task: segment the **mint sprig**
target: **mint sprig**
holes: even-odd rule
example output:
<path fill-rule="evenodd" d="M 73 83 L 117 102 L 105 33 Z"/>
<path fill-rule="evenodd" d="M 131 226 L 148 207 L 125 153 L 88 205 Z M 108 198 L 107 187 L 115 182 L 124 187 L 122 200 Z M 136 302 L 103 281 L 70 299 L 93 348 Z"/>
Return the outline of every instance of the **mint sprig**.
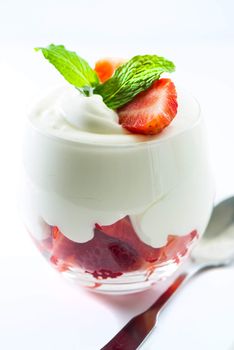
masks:
<path fill-rule="evenodd" d="M 56 45 L 52 44 L 45 48 L 39 47 L 34 49 L 37 51 L 41 50 L 45 58 L 53 65 L 54 65 L 67 81 L 73 85 L 83 93 L 86 95 L 89 95 L 90 91 L 99 84 L 99 80 L 96 73 L 89 65 L 86 61 L 75 53 L 76 52 L 69 51 L 62 45 Z"/>
<path fill-rule="evenodd" d="M 104 83 L 96 86 L 93 93 L 100 94 L 103 98 L 103 100 L 108 107 L 114 109 L 118 108 L 130 101 L 138 94 L 148 88 L 154 81 L 159 79 L 161 74 L 165 72 L 172 72 L 176 69 L 173 63 L 165 58 L 154 55 L 143 55 L 134 57 L 126 63 L 120 66 L 112 77 Z"/>
<path fill-rule="evenodd" d="M 85 95 L 88 96 L 92 93 L 98 94 L 102 96 L 105 103 L 110 109 L 116 109 L 124 105 L 133 99 L 136 95 L 150 87 L 153 82 L 159 79 L 162 73 L 167 72 L 173 72 L 175 68 L 174 64 L 170 61 L 162 57 L 155 55 L 139 55 L 134 57 L 130 60 L 119 67 L 115 72 L 113 76 L 104 83 L 100 84 L 96 73 L 85 60 L 72 51 L 68 51 L 63 45 L 56 45 L 52 44 L 45 48 L 35 48 L 36 51 L 41 50 L 45 58 L 53 65 L 54 65 L 67 81 L 73 85 Z"/>

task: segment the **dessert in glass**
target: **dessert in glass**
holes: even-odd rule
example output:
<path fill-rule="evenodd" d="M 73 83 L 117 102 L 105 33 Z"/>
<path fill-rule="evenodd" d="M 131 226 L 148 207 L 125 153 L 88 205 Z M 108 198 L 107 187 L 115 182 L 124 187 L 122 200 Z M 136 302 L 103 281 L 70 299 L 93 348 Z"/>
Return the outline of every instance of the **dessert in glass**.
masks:
<path fill-rule="evenodd" d="M 125 82 L 131 92 L 126 103 L 125 93 L 105 95 L 116 76 L 128 68 L 129 61 L 107 59 L 98 62 L 89 79 L 94 81 L 92 88 L 66 85 L 57 88 L 40 100 L 31 110 L 27 123 L 24 146 L 24 167 L 25 171 L 22 204 L 24 222 L 35 244 L 51 265 L 66 277 L 92 291 L 114 294 L 125 294 L 143 290 L 172 274 L 188 254 L 199 237 L 203 234 L 211 213 L 213 201 L 213 184 L 207 157 L 206 138 L 199 105 L 191 95 L 181 90 L 176 91 L 175 86 L 169 78 L 151 77 L 151 81 L 136 91 L 130 87 L 132 83 Z M 50 45 L 47 49 L 42 49 L 43 53 L 60 71 L 71 84 L 71 78 L 51 60 L 55 57 L 49 55 L 57 49 L 60 55 L 72 53 L 61 46 Z M 141 60 L 136 69 L 145 64 L 143 58 L 149 60 L 155 57 L 162 61 L 161 56 L 137 56 Z M 171 71 L 164 67 L 165 72 Z"/>

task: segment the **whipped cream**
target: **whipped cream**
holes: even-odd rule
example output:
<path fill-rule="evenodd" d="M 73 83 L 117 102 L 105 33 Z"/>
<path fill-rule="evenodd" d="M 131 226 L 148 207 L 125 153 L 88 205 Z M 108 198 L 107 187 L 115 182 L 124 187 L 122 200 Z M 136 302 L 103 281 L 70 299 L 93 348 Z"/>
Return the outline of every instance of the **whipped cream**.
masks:
<path fill-rule="evenodd" d="M 139 135 L 130 133 L 118 124 L 118 117 L 116 112 L 108 108 L 104 103 L 101 96 L 97 95 L 86 97 L 73 87 L 67 86 L 63 86 L 55 89 L 37 102 L 33 107 L 29 114 L 29 119 L 38 130 L 47 134 L 78 143 L 105 145 L 133 144 L 152 141 L 152 140 L 163 141 L 185 131 L 199 121 L 200 117 L 200 112 L 198 104 L 188 93 L 178 90 L 178 102 L 179 108 L 176 116 L 169 126 L 160 134 L 152 136 Z"/>
<path fill-rule="evenodd" d="M 85 242 L 92 239 L 94 224 L 109 225 L 124 217 L 129 215 L 136 231 L 143 241 L 155 247 L 165 246 L 168 235 L 173 234 L 181 236 L 195 230 L 202 234 L 208 222 L 213 202 L 213 184 L 207 159 L 205 134 L 198 104 L 189 94 L 178 92 L 179 110 L 173 122 L 161 134 L 150 137 L 115 131 L 120 127 L 114 114 L 104 107 L 100 98 L 73 96 L 73 92 L 67 88 L 59 88 L 39 102 L 31 112 L 25 138 L 24 157 L 24 165 L 30 186 L 26 184 L 29 193 L 27 207 L 31 207 L 33 220 L 29 219 L 27 224 L 32 233 L 36 232 L 40 237 L 40 229 L 34 230 L 34 224 L 42 222 L 57 226 L 69 239 L 79 242 Z M 86 124 L 85 115 L 90 120 Z M 30 199 L 33 205 L 29 205 Z"/>
<path fill-rule="evenodd" d="M 71 88 L 64 92 L 56 105 L 58 112 L 66 121 L 79 130 L 88 132 L 93 133 L 108 134 L 123 133 L 123 128 L 118 123 L 118 116 L 116 112 L 108 108 L 103 101 L 102 96 L 98 95 L 92 95 L 88 97 L 85 96 L 78 91 L 71 87 Z"/>

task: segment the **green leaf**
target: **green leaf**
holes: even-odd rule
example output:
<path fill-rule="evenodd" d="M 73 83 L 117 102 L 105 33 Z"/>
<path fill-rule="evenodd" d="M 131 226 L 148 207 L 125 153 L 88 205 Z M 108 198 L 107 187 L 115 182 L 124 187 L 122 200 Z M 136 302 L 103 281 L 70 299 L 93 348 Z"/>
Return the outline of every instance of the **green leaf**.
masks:
<path fill-rule="evenodd" d="M 173 63 L 165 58 L 154 55 L 145 55 L 134 57 L 126 63 L 120 66 L 112 77 L 104 83 L 97 86 L 94 90 L 94 94 L 100 94 L 103 98 L 103 100 L 108 107 L 114 109 L 118 108 L 130 101 L 138 94 L 148 88 L 154 81 L 159 79 L 161 74 L 165 72 L 172 72 L 176 69 Z"/>
<path fill-rule="evenodd" d="M 87 87 L 93 88 L 99 84 L 99 81 L 96 73 L 89 65 L 84 59 L 79 56 L 74 52 L 66 50 L 66 48 L 62 45 L 57 45 L 51 44 L 47 48 L 43 48 L 39 47 L 34 49 L 37 51 L 41 50 L 45 58 L 48 59 L 51 64 L 54 65 L 67 81 L 83 92 L 84 87 L 87 95 Z"/>

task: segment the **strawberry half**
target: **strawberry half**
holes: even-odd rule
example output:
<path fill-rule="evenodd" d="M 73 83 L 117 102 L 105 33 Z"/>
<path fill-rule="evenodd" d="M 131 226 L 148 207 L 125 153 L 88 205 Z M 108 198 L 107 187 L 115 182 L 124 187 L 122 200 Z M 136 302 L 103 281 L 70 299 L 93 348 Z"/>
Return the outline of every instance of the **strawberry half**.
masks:
<path fill-rule="evenodd" d="M 147 90 L 140 93 L 131 101 L 117 110 L 119 117 L 119 123 L 130 132 L 140 134 L 152 135 L 160 133 L 164 128 L 168 126 L 176 115 L 178 106 L 177 99 L 177 95 L 174 83 L 169 79 L 163 78 L 154 82 Z"/>
<path fill-rule="evenodd" d="M 98 76 L 101 83 L 103 83 L 110 78 L 111 78 L 115 71 L 119 66 L 125 62 L 125 60 L 118 58 L 104 58 L 102 59 L 101 59 L 96 62 L 94 70 L 95 70 Z"/>

